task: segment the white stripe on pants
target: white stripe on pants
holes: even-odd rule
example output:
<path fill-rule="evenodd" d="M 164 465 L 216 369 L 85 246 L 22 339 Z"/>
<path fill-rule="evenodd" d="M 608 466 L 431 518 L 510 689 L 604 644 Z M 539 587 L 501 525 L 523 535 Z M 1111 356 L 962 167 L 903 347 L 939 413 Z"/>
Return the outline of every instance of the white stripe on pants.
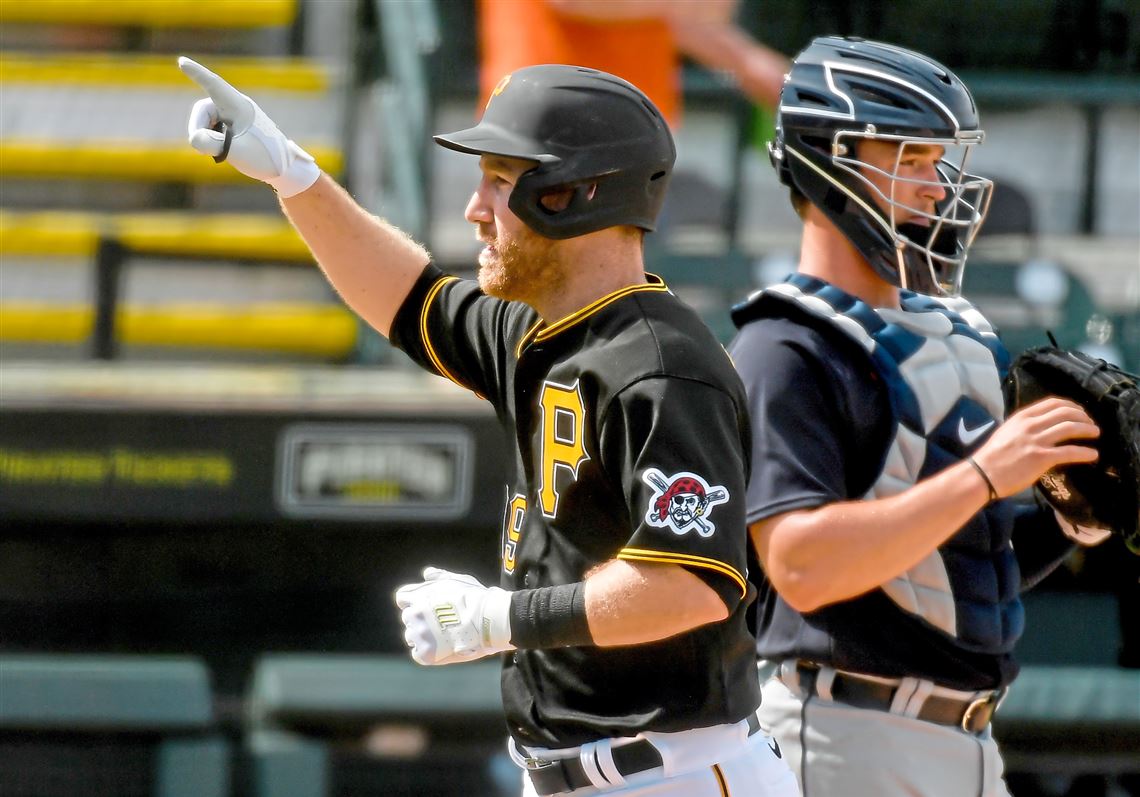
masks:
<path fill-rule="evenodd" d="M 713 766 L 703 766 L 686 772 L 668 773 L 664 766 L 626 777 L 624 785 L 607 789 L 588 787 L 560 794 L 576 797 L 590 797 L 595 794 L 610 797 L 798 797 L 799 791 L 795 779 L 784 758 L 777 757 L 773 752 L 774 743 L 761 731 L 751 736 L 735 750 L 725 752 L 714 770 Z M 527 775 L 523 774 L 523 797 L 536 797 L 536 793 Z"/>

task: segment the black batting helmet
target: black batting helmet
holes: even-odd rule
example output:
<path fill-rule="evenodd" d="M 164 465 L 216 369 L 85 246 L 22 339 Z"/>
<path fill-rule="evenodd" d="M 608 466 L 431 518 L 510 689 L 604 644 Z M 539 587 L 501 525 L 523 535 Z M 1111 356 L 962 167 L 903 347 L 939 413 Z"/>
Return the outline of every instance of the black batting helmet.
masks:
<path fill-rule="evenodd" d="M 509 207 L 529 228 L 550 239 L 566 239 L 614 226 L 629 225 L 652 231 L 666 191 L 676 154 L 673 138 L 661 113 L 641 91 L 625 80 L 598 70 L 566 65 L 542 65 L 522 68 L 503 78 L 495 89 L 479 123 L 472 128 L 433 137 L 442 146 L 465 153 L 506 156 L 537 161 L 537 165 L 519 177 L 509 199 Z M 565 209 L 549 210 L 540 201 L 545 194 L 572 188 L 572 197 Z"/>
<path fill-rule="evenodd" d="M 781 181 L 799 191 L 843 232 L 881 277 L 900 287 L 924 293 L 957 295 L 968 250 L 983 220 L 992 191 L 992 181 L 964 172 L 969 152 L 984 139 L 976 107 L 968 88 L 947 68 L 921 54 L 895 46 L 856 38 L 819 37 L 795 58 L 782 90 L 774 142 L 768 147 Z M 899 144 L 893 172 L 881 172 L 894 181 L 936 185 L 946 192 L 932 213 L 902 204 L 875 187 L 865 176 L 869 165 L 858 159 L 858 142 L 869 139 Z M 908 145 L 940 145 L 946 153 L 937 166 L 937 182 L 900 177 L 898 171 Z M 922 216 L 928 225 L 895 220 Z M 960 157 L 955 165 L 947 155 Z"/>

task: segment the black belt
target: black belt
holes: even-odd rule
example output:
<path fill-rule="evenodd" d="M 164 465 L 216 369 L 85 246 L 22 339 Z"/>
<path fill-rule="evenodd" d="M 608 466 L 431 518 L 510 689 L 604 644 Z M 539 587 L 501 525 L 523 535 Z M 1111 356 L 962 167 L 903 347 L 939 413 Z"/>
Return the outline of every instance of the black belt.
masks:
<path fill-rule="evenodd" d="M 536 792 L 540 795 L 549 795 L 573 790 L 593 785 L 578 757 L 549 760 L 529 756 L 515 743 L 524 760 L 526 769 Z M 610 751 L 615 768 L 624 778 L 660 766 L 664 763 L 659 752 L 648 740 L 639 739 L 627 744 L 612 747 Z M 760 730 L 760 723 L 753 712 L 747 718 L 749 737 Z"/>
<path fill-rule="evenodd" d="M 959 699 L 931 695 L 926 698 L 916 715 L 919 719 L 937 724 L 958 727 L 972 734 L 978 734 L 986 728 L 1006 691 L 1004 687 L 972 699 Z M 834 701 L 861 708 L 889 711 L 897 690 L 896 686 L 847 673 L 835 672 L 829 696 Z M 808 663 L 799 662 L 796 667 L 802 688 L 808 693 L 819 695 L 816 685 L 819 667 Z"/>

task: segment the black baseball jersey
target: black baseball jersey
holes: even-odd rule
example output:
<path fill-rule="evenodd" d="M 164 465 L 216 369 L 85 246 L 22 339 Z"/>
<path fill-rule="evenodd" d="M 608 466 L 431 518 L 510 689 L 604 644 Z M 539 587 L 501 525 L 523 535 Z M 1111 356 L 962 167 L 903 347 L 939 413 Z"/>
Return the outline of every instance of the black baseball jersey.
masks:
<path fill-rule="evenodd" d="M 886 384 L 865 350 L 824 321 L 773 302 L 767 305 L 767 314 L 745 323 L 730 349 L 749 393 L 754 429 L 754 468 L 749 486 L 747 519 L 749 523 L 790 511 L 865 497 L 881 473 L 896 429 Z M 847 670 L 893 677 L 919 676 L 959 689 L 993 688 L 1013 681 L 1018 668 L 1008 649 L 985 649 L 937 631 L 919 617 L 901 611 L 880 589 L 803 615 L 787 605 L 757 567 L 754 577 L 758 585 L 758 647 L 761 657 L 775 660 L 804 658 Z M 1057 528 L 1051 514 L 1031 505 L 1012 508 L 1012 533 L 1023 589 L 1035 583 L 1072 549 Z M 979 563 L 976 569 L 979 579 L 988 571 Z"/>
<path fill-rule="evenodd" d="M 667 732 L 739 721 L 759 706 L 754 643 L 744 616 L 756 593 L 747 580 L 748 543 L 743 510 L 750 435 L 744 390 L 727 355 L 696 315 L 676 298 L 658 278 L 614 292 L 556 323 L 545 325 L 529 305 L 486 297 L 474 282 L 447 276 L 429 265 L 399 311 L 390 340 L 420 364 L 489 399 L 515 446 L 511 479 L 505 495 L 501 555 L 503 588 L 535 588 L 583 581 L 591 569 L 612 559 L 681 564 L 713 587 L 729 606 L 730 618 L 653 644 L 605 648 L 591 646 L 517 651 L 504 658 L 503 695 L 510 732 L 522 744 L 556 749 L 647 730 Z"/>

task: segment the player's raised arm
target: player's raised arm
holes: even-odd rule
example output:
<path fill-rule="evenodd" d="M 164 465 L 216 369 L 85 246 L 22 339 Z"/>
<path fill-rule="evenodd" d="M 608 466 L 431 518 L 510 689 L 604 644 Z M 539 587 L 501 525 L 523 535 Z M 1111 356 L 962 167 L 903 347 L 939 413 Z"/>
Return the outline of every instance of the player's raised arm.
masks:
<path fill-rule="evenodd" d="M 380 333 L 387 335 L 396 312 L 429 259 L 428 253 L 402 231 L 364 211 L 334 180 L 322 173 L 312 156 L 288 139 L 255 102 L 208 69 L 187 57 L 180 57 L 179 68 L 209 95 L 192 106 L 187 132 L 191 146 L 219 162 L 226 161 L 243 174 L 271 185 L 278 193 L 285 213 L 307 244 L 325 274 L 347 304 Z"/>

